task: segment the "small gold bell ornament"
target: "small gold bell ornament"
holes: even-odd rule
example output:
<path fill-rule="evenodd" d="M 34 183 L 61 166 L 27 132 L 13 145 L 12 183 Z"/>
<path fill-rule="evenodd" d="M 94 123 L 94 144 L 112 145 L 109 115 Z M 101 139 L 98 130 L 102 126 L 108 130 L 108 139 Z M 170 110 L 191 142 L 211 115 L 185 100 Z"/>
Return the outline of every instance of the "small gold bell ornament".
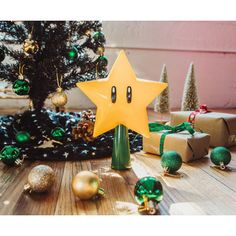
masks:
<path fill-rule="evenodd" d="M 46 165 L 37 165 L 39 166 L 35 166 L 30 172 L 28 176 L 28 183 L 24 185 L 24 191 L 26 191 L 40 193 L 48 191 L 52 186 L 55 180 L 55 174 L 52 168 Z"/>
<path fill-rule="evenodd" d="M 73 177 L 72 182 L 72 189 L 74 194 L 82 200 L 86 200 L 96 198 L 96 197 L 104 195 L 104 189 L 100 188 L 100 180 L 98 176 L 94 173 L 90 171 L 82 171 Z"/>

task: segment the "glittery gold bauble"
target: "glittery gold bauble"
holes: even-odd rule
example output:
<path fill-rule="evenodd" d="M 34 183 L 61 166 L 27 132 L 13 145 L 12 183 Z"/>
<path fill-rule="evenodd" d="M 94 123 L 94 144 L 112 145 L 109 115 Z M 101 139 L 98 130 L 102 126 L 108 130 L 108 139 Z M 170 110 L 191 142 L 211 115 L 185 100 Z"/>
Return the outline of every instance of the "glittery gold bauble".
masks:
<path fill-rule="evenodd" d="M 56 92 L 53 95 L 51 99 L 52 102 L 54 106 L 59 107 L 63 107 L 67 102 L 67 96 L 63 90 L 62 88 L 58 88 Z"/>
<path fill-rule="evenodd" d="M 89 37 L 90 35 L 91 37 L 91 30 L 86 30 L 86 32 L 84 34 Z"/>
<path fill-rule="evenodd" d="M 23 45 L 23 49 L 25 53 L 30 54 L 35 54 L 39 49 L 39 47 L 37 41 L 36 41 L 32 39 L 32 35 L 30 34 L 28 39 L 25 40 Z"/>
<path fill-rule="evenodd" d="M 28 183 L 24 186 L 24 190 L 27 191 L 31 192 L 35 192 L 39 193 L 47 191 L 51 188 L 54 182 L 55 178 L 55 174 L 52 168 L 46 165 L 38 165 L 31 170 L 28 176 Z"/>
<path fill-rule="evenodd" d="M 96 50 L 96 54 L 101 55 L 103 55 L 105 50 L 106 49 L 102 46 L 99 46 Z"/>
<path fill-rule="evenodd" d="M 87 200 L 95 197 L 99 195 L 103 195 L 104 194 L 104 190 L 101 188 L 100 187 L 100 180 L 98 176 L 94 173 L 90 171 L 82 171 L 77 174 L 77 175 L 73 177 L 72 184 L 72 189 L 74 194 L 82 200 Z"/>

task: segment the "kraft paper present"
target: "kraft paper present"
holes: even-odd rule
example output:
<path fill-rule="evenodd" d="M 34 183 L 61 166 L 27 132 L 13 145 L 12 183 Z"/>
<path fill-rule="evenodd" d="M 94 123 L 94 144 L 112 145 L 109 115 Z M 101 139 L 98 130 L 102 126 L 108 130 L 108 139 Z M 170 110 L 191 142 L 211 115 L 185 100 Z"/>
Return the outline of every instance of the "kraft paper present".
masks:
<path fill-rule="evenodd" d="M 202 133 L 195 132 L 194 135 L 192 135 L 185 131 L 181 131 L 183 132 L 169 134 L 165 137 L 164 144 L 164 152 L 173 150 L 177 152 L 181 155 L 183 162 L 188 162 L 199 159 L 207 155 L 209 149 L 210 135 Z M 160 155 L 160 141 L 161 135 L 165 132 L 163 131 L 159 132 L 151 132 L 150 134 L 150 138 L 147 138 L 143 137 L 143 151 L 154 154 Z"/>
<path fill-rule="evenodd" d="M 235 114 L 231 114 L 214 112 L 208 112 L 210 113 L 201 114 L 197 114 L 195 118 L 194 127 L 195 130 L 207 133 L 211 136 L 210 145 L 210 146 L 214 147 L 219 146 L 229 147 L 235 145 L 236 145 L 236 116 Z M 171 112 L 171 116 L 170 125 L 176 125 L 188 120 L 189 114 L 190 116 L 191 111 L 182 111 L 180 112 Z"/>

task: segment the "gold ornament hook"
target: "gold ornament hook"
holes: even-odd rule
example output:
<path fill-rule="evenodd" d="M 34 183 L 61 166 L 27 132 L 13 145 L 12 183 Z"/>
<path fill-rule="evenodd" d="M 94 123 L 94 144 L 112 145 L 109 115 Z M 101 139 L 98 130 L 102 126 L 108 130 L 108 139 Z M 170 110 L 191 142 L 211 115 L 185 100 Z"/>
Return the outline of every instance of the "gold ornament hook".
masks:
<path fill-rule="evenodd" d="M 138 210 L 140 214 L 141 213 L 146 213 L 150 215 L 155 215 L 157 212 L 157 203 L 151 200 L 149 201 L 147 196 L 143 195 L 143 201 L 144 199 L 143 205 L 139 206 Z"/>
<path fill-rule="evenodd" d="M 21 80 L 25 79 L 24 78 L 23 74 L 24 70 L 24 66 L 26 65 L 22 64 L 24 65 L 19 64 L 19 74 L 18 78 Z"/>
<path fill-rule="evenodd" d="M 59 80 L 59 75 L 58 70 L 56 66 L 54 66 L 56 70 L 56 74 L 57 84 L 58 88 L 61 88 L 62 80 L 63 80 L 63 76 L 61 75 Z"/>
<path fill-rule="evenodd" d="M 183 176 L 183 175 L 177 172 L 176 172 L 172 174 L 170 173 L 168 167 L 164 167 L 163 172 L 163 176 L 167 176 L 177 178 L 182 178 Z"/>
<path fill-rule="evenodd" d="M 226 167 L 223 162 L 220 162 L 220 168 L 221 170 L 225 170 L 226 168 Z"/>

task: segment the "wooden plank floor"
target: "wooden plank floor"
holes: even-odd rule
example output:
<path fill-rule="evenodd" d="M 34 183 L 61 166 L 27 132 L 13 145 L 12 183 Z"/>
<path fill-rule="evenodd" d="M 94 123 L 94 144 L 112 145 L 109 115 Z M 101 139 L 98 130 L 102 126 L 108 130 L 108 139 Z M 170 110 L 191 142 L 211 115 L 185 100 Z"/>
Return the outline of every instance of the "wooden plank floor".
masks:
<path fill-rule="evenodd" d="M 137 205 L 134 199 L 133 191 L 135 184 L 139 178 L 149 175 L 153 175 L 160 179 L 163 185 L 164 191 L 164 198 L 159 207 L 161 215 L 197 214 L 206 215 L 229 215 L 236 214 L 236 147 L 231 148 L 232 158 L 230 165 L 233 169 L 231 172 L 224 172 L 210 168 L 211 164 L 208 157 L 202 159 L 189 164 L 183 164 L 181 171 L 185 177 L 179 179 L 161 176 L 160 157 L 142 152 L 132 155 L 132 169 L 124 171 L 115 171 L 110 168 L 111 162 L 111 158 L 106 158 L 95 160 L 71 162 L 26 162 L 20 167 L 9 167 L 0 162 L 0 215 L 6 215 L 68 215 L 127 215 L 138 214 L 137 209 Z M 81 201 L 74 196 L 71 189 L 71 179 L 79 170 L 91 170 L 96 172 L 102 180 L 102 186 L 105 190 L 106 196 L 95 201 Z M 56 181 L 50 192 L 45 194 L 27 194 L 23 193 L 23 187 L 27 180 L 28 174 L 31 168 L 41 163 L 48 164 L 56 171 Z M 149 112 L 149 117 L 151 121 L 156 120 L 156 116 L 154 112 Z M 230 113 L 236 113 L 236 110 L 229 110 Z"/>

